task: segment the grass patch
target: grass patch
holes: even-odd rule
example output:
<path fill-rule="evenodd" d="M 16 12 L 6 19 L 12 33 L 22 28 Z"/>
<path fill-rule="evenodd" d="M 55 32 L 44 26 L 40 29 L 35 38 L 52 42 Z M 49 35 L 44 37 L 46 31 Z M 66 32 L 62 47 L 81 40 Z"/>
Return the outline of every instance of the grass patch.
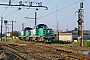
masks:
<path fill-rule="evenodd" d="M 86 47 L 90 47 L 90 41 L 85 41 L 84 39 L 83 44 L 83 46 Z M 75 46 L 80 46 L 80 42 L 73 42 L 72 45 Z"/>
<path fill-rule="evenodd" d="M 52 43 L 57 44 L 71 44 L 71 42 L 63 41 L 54 40 Z"/>
<path fill-rule="evenodd" d="M 16 40 L 12 39 L 7 39 L 6 43 L 7 42 L 12 43 L 12 44 L 16 43 Z"/>
<path fill-rule="evenodd" d="M 72 45 L 75 46 L 79 46 L 79 42 L 73 42 Z"/>
<path fill-rule="evenodd" d="M 84 41 L 84 45 L 87 47 L 90 47 L 90 41 Z"/>

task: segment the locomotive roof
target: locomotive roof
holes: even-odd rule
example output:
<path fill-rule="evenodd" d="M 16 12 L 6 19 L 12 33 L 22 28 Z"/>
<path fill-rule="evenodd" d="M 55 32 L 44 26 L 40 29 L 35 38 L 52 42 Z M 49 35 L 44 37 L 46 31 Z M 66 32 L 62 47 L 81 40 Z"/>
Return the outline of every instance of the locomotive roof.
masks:
<path fill-rule="evenodd" d="M 36 28 L 48 28 L 46 24 L 40 24 L 36 26 L 38 27 Z"/>
<path fill-rule="evenodd" d="M 45 24 L 40 24 L 37 26 L 48 26 Z"/>
<path fill-rule="evenodd" d="M 27 27 L 26 26 L 25 30 L 31 30 L 33 28 Z"/>

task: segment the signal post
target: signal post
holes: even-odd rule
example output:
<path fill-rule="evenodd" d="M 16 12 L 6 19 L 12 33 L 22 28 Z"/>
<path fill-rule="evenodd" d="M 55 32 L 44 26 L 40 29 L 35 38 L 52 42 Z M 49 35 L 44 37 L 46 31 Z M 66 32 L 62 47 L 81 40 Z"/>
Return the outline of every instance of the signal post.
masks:
<path fill-rule="evenodd" d="M 83 6 L 83 2 L 81 2 L 80 5 L 80 9 L 78 9 L 78 22 L 77 20 L 78 24 L 78 41 L 80 42 L 80 46 L 83 47 L 83 29 L 84 17 L 84 13 Z"/>

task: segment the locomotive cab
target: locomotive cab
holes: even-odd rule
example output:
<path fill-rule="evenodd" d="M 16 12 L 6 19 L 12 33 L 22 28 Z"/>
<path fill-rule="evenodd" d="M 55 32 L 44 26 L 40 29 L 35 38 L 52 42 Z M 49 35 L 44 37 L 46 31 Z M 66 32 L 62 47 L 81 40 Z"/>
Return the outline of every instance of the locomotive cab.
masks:
<path fill-rule="evenodd" d="M 42 39 L 45 40 L 47 42 L 51 42 L 53 39 L 52 34 L 53 36 L 53 30 L 47 27 L 48 26 L 44 24 L 40 24 L 36 26 L 36 35 L 44 38 Z"/>

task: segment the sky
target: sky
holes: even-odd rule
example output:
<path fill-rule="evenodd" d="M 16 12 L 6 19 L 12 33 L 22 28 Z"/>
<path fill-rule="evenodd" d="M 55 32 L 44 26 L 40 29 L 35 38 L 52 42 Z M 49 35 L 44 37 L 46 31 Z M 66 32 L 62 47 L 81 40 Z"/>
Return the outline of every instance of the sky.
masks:
<path fill-rule="evenodd" d="M 20 6 L 21 10 L 18 10 L 19 7 L 9 6 L 2 6 L 0 5 L 0 18 L 3 17 L 3 20 L 13 21 L 17 21 L 14 23 L 14 30 L 21 31 L 22 29 L 22 23 L 24 23 L 25 27 L 29 27 L 33 28 L 35 24 L 34 23 L 34 19 L 27 19 L 23 17 L 27 17 L 34 18 L 35 16 L 35 11 L 36 13 L 37 12 L 37 25 L 41 23 L 42 23 L 46 24 L 49 28 L 56 29 L 57 29 L 57 23 L 58 21 L 58 26 L 59 30 L 66 30 L 64 29 L 72 30 L 76 27 L 78 27 L 78 22 L 77 24 L 78 17 L 78 13 L 74 13 L 80 8 L 80 2 L 83 2 L 84 6 L 84 22 L 83 26 L 84 30 L 90 30 L 89 23 L 90 25 L 90 20 L 89 22 L 90 16 L 89 18 L 90 14 L 90 0 L 16 0 L 11 0 L 13 5 L 19 4 L 19 1 L 23 1 L 23 4 L 27 4 L 28 5 L 30 1 L 31 1 L 34 3 L 31 5 L 36 6 L 38 5 L 35 3 L 40 2 L 42 2 L 42 5 L 48 7 L 48 10 L 45 10 L 45 8 L 41 7 L 42 8 L 38 7 L 38 10 L 36 12 L 36 8 L 37 7 L 32 7 L 28 9 L 27 8 L 29 7 L 21 7 Z M 0 4 L 9 4 L 8 3 L 9 0 L 0 0 Z M 11 30 L 11 25 L 6 26 L 10 29 L 8 30 Z M 11 22 L 8 22 L 8 24 L 11 24 Z M 4 28 L 3 26 L 3 30 L 4 32 Z M 3 25 L 4 27 L 4 22 Z M 25 3 L 26 2 L 28 3 Z"/>

